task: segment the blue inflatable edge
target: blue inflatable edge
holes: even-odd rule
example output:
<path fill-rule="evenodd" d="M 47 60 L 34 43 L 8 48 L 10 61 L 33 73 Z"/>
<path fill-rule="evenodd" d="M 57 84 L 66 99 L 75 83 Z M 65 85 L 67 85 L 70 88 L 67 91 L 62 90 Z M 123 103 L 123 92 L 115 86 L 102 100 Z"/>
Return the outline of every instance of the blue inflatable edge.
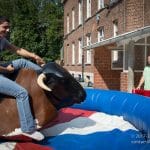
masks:
<path fill-rule="evenodd" d="M 123 116 L 124 119 L 128 121 L 132 124 L 143 133 L 146 138 L 150 137 L 150 98 L 135 94 L 124 92 L 111 90 L 95 89 L 85 89 L 87 96 L 84 102 L 80 104 L 76 104 L 71 107 L 76 108 L 90 110 L 107 113 L 108 114 L 120 116 Z"/>

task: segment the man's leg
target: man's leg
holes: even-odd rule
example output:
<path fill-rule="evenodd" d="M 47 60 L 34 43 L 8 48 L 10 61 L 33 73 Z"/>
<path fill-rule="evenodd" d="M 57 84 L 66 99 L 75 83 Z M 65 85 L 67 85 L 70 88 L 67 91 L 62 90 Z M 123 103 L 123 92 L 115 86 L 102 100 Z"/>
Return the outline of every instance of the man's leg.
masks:
<path fill-rule="evenodd" d="M 39 65 L 35 64 L 28 60 L 24 59 L 15 59 L 17 60 L 13 60 L 12 63 L 13 67 L 17 70 L 23 68 L 30 68 L 34 70 L 40 70 L 41 68 Z"/>
<path fill-rule="evenodd" d="M 17 105 L 19 116 L 20 121 L 21 129 L 23 132 L 31 133 L 30 137 L 34 138 L 38 140 L 44 139 L 43 138 L 43 136 L 39 134 L 39 135 L 34 135 L 36 136 L 32 137 L 33 132 L 35 134 L 36 126 L 35 122 L 31 113 L 29 101 L 28 92 L 22 87 L 15 82 L 1 75 L 0 76 L 0 93 L 8 95 L 13 96 L 16 98 Z"/>

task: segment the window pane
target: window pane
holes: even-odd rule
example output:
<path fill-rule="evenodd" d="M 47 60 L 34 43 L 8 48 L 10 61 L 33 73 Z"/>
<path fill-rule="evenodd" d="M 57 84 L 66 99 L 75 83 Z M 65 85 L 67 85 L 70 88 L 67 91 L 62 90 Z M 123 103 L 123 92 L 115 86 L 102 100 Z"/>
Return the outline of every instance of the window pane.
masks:
<path fill-rule="evenodd" d="M 114 20 L 116 21 L 113 21 L 113 27 L 114 33 L 114 37 L 118 35 L 118 20 Z"/>
<path fill-rule="evenodd" d="M 134 70 L 141 70 L 141 72 L 144 68 L 145 64 L 145 46 L 135 45 L 135 61 Z"/>
<path fill-rule="evenodd" d="M 104 0 L 98 0 L 98 9 L 104 8 Z"/>
<path fill-rule="evenodd" d="M 75 64 L 75 44 L 73 42 L 72 47 L 72 64 Z"/>
<path fill-rule="evenodd" d="M 150 36 L 148 37 L 147 38 L 147 44 L 150 44 Z"/>
<path fill-rule="evenodd" d="M 145 43 L 145 38 L 141 39 L 140 39 L 135 43 Z"/>
<path fill-rule="evenodd" d="M 69 33 L 69 15 L 67 15 L 67 33 Z"/>
<path fill-rule="evenodd" d="M 79 46 L 78 49 L 78 63 L 81 64 L 82 62 L 82 40 L 80 39 L 78 43 L 79 43 L 78 46 Z"/>
<path fill-rule="evenodd" d="M 79 4 L 78 9 L 79 9 L 78 12 L 78 16 L 79 26 L 82 22 L 82 2 L 83 1 L 79 0 L 79 2 L 78 6 Z"/>
<path fill-rule="evenodd" d="M 147 46 L 147 56 L 150 56 L 150 46 Z"/>
<path fill-rule="evenodd" d="M 91 17 L 91 0 L 87 0 L 87 18 Z"/>
<path fill-rule="evenodd" d="M 103 39 L 104 41 L 104 29 L 102 27 L 98 32 L 98 42 L 102 41 Z"/>
<path fill-rule="evenodd" d="M 123 67 L 123 51 L 113 50 L 111 54 L 112 54 L 112 69 L 122 69 Z"/>
<path fill-rule="evenodd" d="M 75 12 L 73 8 L 72 11 L 72 30 L 75 29 Z"/>

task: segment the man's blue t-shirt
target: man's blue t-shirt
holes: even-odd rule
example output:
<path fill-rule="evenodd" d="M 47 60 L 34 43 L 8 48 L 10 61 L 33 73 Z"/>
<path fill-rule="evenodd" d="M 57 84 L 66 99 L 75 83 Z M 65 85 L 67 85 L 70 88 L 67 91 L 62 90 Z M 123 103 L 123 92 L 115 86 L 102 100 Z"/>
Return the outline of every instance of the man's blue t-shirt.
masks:
<path fill-rule="evenodd" d="M 7 49 L 10 44 L 8 40 L 5 38 L 0 38 L 0 53 L 6 49 Z M 6 63 L 0 62 L 0 66 L 1 66 L 5 67 L 9 65 Z M 0 59 L 0 61 L 1 61 L 1 60 Z"/>
<path fill-rule="evenodd" d="M 10 44 L 8 40 L 5 38 L 0 38 L 0 52 L 6 49 L 7 49 L 7 48 Z"/>

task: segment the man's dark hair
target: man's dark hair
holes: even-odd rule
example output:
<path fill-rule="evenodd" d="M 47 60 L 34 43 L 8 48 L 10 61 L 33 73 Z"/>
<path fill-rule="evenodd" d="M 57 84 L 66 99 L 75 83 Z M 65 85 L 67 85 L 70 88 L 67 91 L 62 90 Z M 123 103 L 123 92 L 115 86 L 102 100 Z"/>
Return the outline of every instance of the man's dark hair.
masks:
<path fill-rule="evenodd" d="M 0 24 L 2 24 L 4 22 L 10 22 L 8 18 L 4 16 L 0 16 Z"/>

